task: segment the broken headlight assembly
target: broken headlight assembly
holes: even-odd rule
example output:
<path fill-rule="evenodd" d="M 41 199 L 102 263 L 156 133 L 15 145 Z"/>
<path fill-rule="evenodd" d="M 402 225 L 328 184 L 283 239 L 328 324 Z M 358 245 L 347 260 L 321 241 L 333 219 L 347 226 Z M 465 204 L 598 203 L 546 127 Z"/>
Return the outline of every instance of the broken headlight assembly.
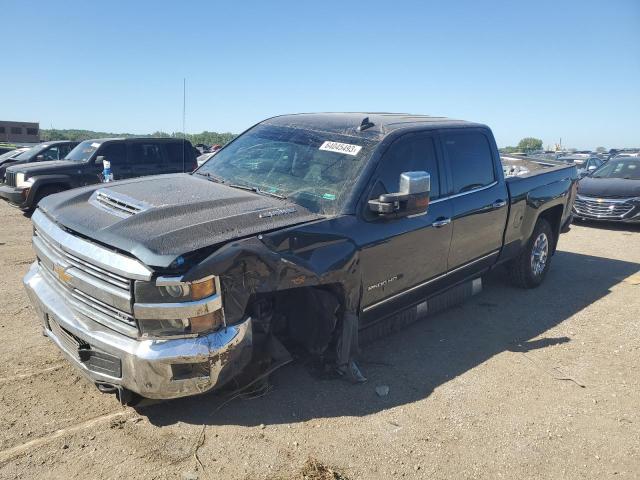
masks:
<path fill-rule="evenodd" d="M 224 324 L 224 317 L 218 293 L 220 289 L 219 280 L 214 275 L 194 282 L 183 282 L 180 277 L 158 277 L 155 282 L 136 281 L 135 286 L 135 301 L 148 307 L 152 305 L 157 309 L 159 318 L 139 318 L 138 323 L 143 336 L 169 336 L 194 335 L 213 332 L 221 328 Z M 191 305 L 195 302 L 200 303 L 210 298 L 213 303 L 217 296 L 219 307 L 215 310 L 203 314 L 193 315 Z M 163 310 L 170 310 L 178 317 L 183 318 L 167 319 Z M 183 309 L 185 314 L 180 315 Z M 183 308 L 180 304 L 184 304 Z"/>

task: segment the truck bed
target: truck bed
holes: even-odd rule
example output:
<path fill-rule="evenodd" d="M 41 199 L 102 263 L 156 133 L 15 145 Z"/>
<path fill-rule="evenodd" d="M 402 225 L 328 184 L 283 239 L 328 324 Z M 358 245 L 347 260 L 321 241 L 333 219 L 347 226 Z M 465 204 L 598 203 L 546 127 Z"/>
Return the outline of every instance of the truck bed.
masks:
<path fill-rule="evenodd" d="M 529 171 L 511 176 L 505 176 L 505 181 L 510 195 L 510 208 L 504 236 L 504 247 L 501 256 L 502 261 L 507 260 L 518 253 L 532 233 L 539 214 L 538 210 L 542 207 L 546 209 L 553 208 L 553 215 L 556 238 L 563 226 L 567 225 L 570 220 L 571 210 L 576 193 L 576 188 L 578 175 L 575 165 L 566 164 L 562 165 L 553 165 L 546 163 L 533 162 L 529 160 L 515 159 L 521 165 L 527 167 Z M 507 164 L 503 158 L 503 165 Z M 514 161 L 510 165 L 517 165 Z"/>

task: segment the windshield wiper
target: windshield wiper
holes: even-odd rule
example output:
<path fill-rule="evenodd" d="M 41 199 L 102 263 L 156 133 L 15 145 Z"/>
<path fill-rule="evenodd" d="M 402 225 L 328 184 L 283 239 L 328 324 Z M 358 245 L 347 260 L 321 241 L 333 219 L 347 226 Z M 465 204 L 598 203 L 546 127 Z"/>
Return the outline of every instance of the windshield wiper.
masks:
<path fill-rule="evenodd" d="M 225 180 L 220 177 L 215 176 L 208 172 L 198 172 L 200 171 L 194 173 L 197 174 L 201 176 L 203 176 L 211 181 L 218 183 L 224 184 Z"/>
<path fill-rule="evenodd" d="M 287 197 L 276 193 L 264 190 L 259 189 L 259 188 L 246 185 L 235 184 L 231 184 L 230 187 L 244 190 L 253 192 L 259 194 L 271 196 L 283 200 L 287 198 Z"/>

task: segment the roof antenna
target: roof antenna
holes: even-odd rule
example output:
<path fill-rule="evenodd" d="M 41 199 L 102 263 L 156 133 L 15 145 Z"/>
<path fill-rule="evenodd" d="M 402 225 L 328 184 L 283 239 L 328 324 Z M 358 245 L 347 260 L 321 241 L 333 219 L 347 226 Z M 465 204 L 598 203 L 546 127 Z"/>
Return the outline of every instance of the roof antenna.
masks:
<path fill-rule="evenodd" d="M 369 117 L 365 117 L 362 121 L 360 125 L 357 129 L 357 130 L 361 132 L 365 130 L 374 126 L 375 124 L 371 122 L 370 123 Z"/>
<path fill-rule="evenodd" d="M 183 78 L 183 100 L 182 125 L 183 135 L 182 150 L 182 160 L 183 166 L 182 173 L 186 172 L 185 171 L 185 149 L 186 131 L 185 127 L 186 115 L 186 78 Z"/>

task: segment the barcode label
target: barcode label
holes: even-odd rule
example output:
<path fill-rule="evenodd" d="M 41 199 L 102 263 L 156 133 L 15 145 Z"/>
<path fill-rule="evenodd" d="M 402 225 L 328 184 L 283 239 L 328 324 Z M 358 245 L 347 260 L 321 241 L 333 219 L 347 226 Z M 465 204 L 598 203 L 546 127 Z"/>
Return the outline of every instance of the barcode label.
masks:
<path fill-rule="evenodd" d="M 326 141 L 320 146 L 319 150 L 329 151 L 349 155 L 355 156 L 358 154 L 362 147 L 357 145 L 335 142 L 330 141 Z"/>

